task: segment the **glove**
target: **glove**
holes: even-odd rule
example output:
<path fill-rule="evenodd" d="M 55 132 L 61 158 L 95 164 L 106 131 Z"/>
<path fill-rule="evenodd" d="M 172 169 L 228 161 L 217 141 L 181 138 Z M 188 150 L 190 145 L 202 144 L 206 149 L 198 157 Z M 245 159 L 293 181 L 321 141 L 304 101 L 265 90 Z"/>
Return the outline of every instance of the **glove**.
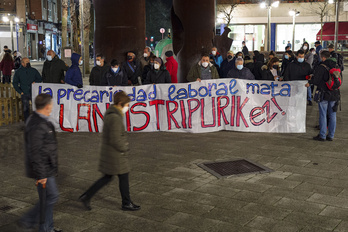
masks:
<path fill-rule="evenodd" d="M 79 88 L 81 88 L 84 87 L 80 84 L 76 86 Z"/>

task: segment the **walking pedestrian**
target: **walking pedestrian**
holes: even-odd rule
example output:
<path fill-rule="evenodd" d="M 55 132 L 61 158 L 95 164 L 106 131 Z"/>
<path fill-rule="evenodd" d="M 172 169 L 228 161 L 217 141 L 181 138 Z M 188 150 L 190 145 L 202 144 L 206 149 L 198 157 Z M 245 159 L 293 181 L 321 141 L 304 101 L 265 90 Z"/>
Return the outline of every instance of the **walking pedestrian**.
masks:
<path fill-rule="evenodd" d="M 59 58 L 53 50 L 49 50 L 47 53 L 47 59 L 44 63 L 42 73 L 42 78 L 44 83 L 65 83 L 64 76 L 64 71 L 66 71 L 70 68 L 65 64 L 65 62 L 60 59 Z"/>
<path fill-rule="evenodd" d="M 165 68 L 165 67 L 161 58 L 157 57 L 154 61 L 154 68 L 149 71 L 146 78 L 144 82 L 144 84 L 152 84 L 167 83 L 171 83 L 171 78 L 169 73 Z"/>
<path fill-rule="evenodd" d="M 249 52 L 245 42 L 244 40 L 242 43 L 243 49 L 242 47 L 242 52 L 244 55 L 245 56 L 249 55 Z"/>
<path fill-rule="evenodd" d="M 104 75 L 101 81 L 101 85 L 104 86 L 127 86 L 128 84 L 128 80 L 124 72 L 121 68 L 118 61 L 116 59 L 112 59 L 114 60 L 111 60 L 111 66 L 107 72 Z"/>
<path fill-rule="evenodd" d="M 129 144 L 127 141 L 125 128 L 123 122 L 124 114 L 128 111 L 129 107 L 130 98 L 125 92 L 121 91 L 116 93 L 114 96 L 114 104 L 109 107 L 104 116 L 104 122 L 101 146 L 101 150 L 99 166 L 99 170 L 104 176 L 95 182 L 88 190 L 79 197 L 79 199 L 88 210 L 92 210 L 90 203 L 91 199 L 99 190 L 110 182 L 113 178 L 113 176 L 117 175 L 119 180 L 119 188 L 122 199 L 122 210 L 128 210 L 132 211 L 139 210 L 141 207 L 133 203 L 130 197 L 129 188 L 129 175 L 130 169 L 128 160 L 129 152 Z"/>
<path fill-rule="evenodd" d="M 14 70 L 14 62 L 12 57 L 10 53 L 5 53 L 3 58 L 0 63 L 0 69 L 2 72 L 2 83 L 11 83 L 11 73 L 13 68 Z"/>
<path fill-rule="evenodd" d="M 178 62 L 174 59 L 173 55 L 173 51 L 167 51 L 165 54 L 167 62 L 165 64 L 166 68 L 170 74 L 171 78 L 171 83 L 178 83 L 177 76 L 178 66 Z"/>
<path fill-rule="evenodd" d="M 35 206 L 22 216 L 19 222 L 21 228 L 26 231 L 29 229 L 34 229 L 39 222 L 40 214 L 40 207 L 43 195 L 41 193 L 44 187 L 46 190 L 46 207 L 43 208 L 43 212 L 45 212 L 44 223 L 40 223 L 39 228 L 39 232 L 57 232 L 62 230 L 54 228 L 53 213 L 53 207 L 58 200 L 59 194 L 55 178 L 58 172 L 58 163 L 57 140 L 54 125 L 49 120 L 53 105 L 51 96 L 47 94 L 39 94 L 35 99 L 35 103 L 36 111 L 29 117 L 25 127 L 25 164 L 27 177 L 32 178 L 36 180 L 40 200 Z"/>
<path fill-rule="evenodd" d="M 73 53 L 71 57 L 72 64 L 66 73 L 65 81 L 67 85 L 68 84 L 81 88 L 83 87 L 82 75 L 79 66 L 83 64 L 82 56 L 76 53 Z"/>
<path fill-rule="evenodd" d="M 16 51 L 13 52 L 14 65 L 14 69 L 17 70 L 20 66 L 21 64 L 21 60 L 22 58 L 20 53 Z"/>

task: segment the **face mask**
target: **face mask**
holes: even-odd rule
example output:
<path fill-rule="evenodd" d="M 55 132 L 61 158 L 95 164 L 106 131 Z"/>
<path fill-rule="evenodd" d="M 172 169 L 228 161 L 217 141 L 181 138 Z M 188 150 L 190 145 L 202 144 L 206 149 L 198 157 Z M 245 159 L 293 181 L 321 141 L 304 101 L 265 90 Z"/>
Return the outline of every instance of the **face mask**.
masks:
<path fill-rule="evenodd" d="M 232 59 L 232 56 L 230 55 L 227 56 L 228 59 Z"/>
<path fill-rule="evenodd" d="M 304 60 L 304 58 L 299 58 L 297 59 L 299 63 L 302 63 Z"/>
<path fill-rule="evenodd" d="M 240 70 L 244 69 L 243 68 L 243 65 L 237 65 L 237 69 Z"/>
<path fill-rule="evenodd" d="M 116 73 L 118 69 L 119 68 L 112 68 L 113 72 Z"/>
<path fill-rule="evenodd" d="M 147 55 L 149 54 L 145 53 L 143 55 L 145 58 L 149 56 Z"/>
<path fill-rule="evenodd" d="M 242 58 L 242 56 L 238 56 L 238 58 Z"/>
<path fill-rule="evenodd" d="M 317 53 L 314 51 L 311 53 L 314 55 Z"/>
<path fill-rule="evenodd" d="M 216 54 L 216 51 L 212 51 L 212 53 L 215 57 Z"/>
<path fill-rule="evenodd" d="M 101 61 L 98 61 L 97 59 L 96 64 L 99 66 L 101 66 Z"/>
<path fill-rule="evenodd" d="M 202 65 L 204 68 L 208 67 L 208 62 L 203 62 Z"/>
<path fill-rule="evenodd" d="M 50 61 L 52 60 L 52 56 L 48 55 L 47 56 L 47 60 Z"/>
<path fill-rule="evenodd" d="M 126 107 L 122 108 L 122 112 L 125 114 L 128 112 L 129 108 L 127 105 Z"/>
<path fill-rule="evenodd" d="M 277 65 L 273 65 L 273 69 L 276 69 L 280 66 Z"/>
<path fill-rule="evenodd" d="M 289 56 L 287 55 L 284 56 L 285 59 L 289 59 Z"/>
<path fill-rule="evenodd" d="M 26 65 L 27 68 L 30 68 L 31 66 L 30 62 L 29 64 L 28 62 Z"/>
<path fill-rule="evenodd" d="M 132 60 L 134 58 L 131 56 L 127 56 L 127 60 Z"/>
<path fill-rule="evenodd" d="M 79 65 L 82 65 L 83 64 L 83 60 L 82 59 L 79 63 Z"/>
<path fill-rule="evenodd" d="M 303 46 L 303 49 L 306 50 L 307 50 L 308 47 L 307 46 Z"/>
<path fill-rule="evenodd" d="M 160 67 L 160 65 L 158 64 L 154 64 L 154 67 L 157 71 Z"/>

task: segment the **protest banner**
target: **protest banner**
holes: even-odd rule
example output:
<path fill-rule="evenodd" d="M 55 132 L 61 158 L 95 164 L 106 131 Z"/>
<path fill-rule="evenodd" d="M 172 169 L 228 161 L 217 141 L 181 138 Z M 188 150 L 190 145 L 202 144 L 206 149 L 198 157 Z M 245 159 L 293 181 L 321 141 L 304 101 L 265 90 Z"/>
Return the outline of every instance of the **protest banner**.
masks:
<path fill-rule="evenodd" d="M 163 131 L 200 133 L 225 130 L 253 132 L 290 133 L 304 133 L 306 121 L 306 93 L 305 82 L 301 81 L 286 82 L 226 79 L 218 79 L 199 82 L 176 84 L 165 84 L 119 87 L 87 86 L 79 89 L 71 85 L 35 83 L 32 88 L 33 100 L 39 93 L 46 93 L 53 96 L 53 109 L 51 118 L 58 131 L 75 132 L 102 132 L 103 116 L 107 108 L 111 106 L 113 95 L 118 91 L 124 91 L 130 96 L 131 100 L 129 111 L 125 115 L 125 125 L 128 132 L 146 132 Z"/>

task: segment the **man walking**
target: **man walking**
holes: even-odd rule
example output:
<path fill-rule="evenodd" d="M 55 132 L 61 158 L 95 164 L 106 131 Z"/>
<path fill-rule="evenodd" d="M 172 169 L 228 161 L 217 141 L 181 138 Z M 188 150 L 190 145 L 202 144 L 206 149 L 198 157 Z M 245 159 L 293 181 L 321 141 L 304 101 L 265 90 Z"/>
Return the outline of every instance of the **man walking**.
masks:
<path fill-rule="evenodd" d="M 21 94 L 21 101 L 22 99 L 24 117 L 25 121 L 28 119 L 30 112 L 31 90 L 31 86 L 32 84 L 38 82 L 36 83 L 42 82 L 42 79 L 38 71 L 30 66 L 30 60 L 26 57 L 22 59 L 21 66 L 15 73 L 13 80 L 13 86 L 16 91 L 20 94 Z"/>
<path fill-rule="evenodd" d="M 55 232 L 62 231 L 53 227 L 53 206 L 58 200 L 59 195 L 56 183 L 55 177 L 57 174 L 58 163 L 57 154 L 57 142 L 54 125 L 49 121 L 49 117 L 52 111 L 52 97 L 47 94 L 40 94 L 35 99 L 35 104 L 36 110 L 29 118 L 26 124 L 25 131 L 25 157 L 26 173 L 27 177 L 32 178 L 36 180 L 39 197 L 42 203 L 42 192 L 45 185 L 46 192 L 46 207 L 44 208 L 40 207 L 40 201 L 20 219 L 19 225 L 24 229 L 34 229 L 39 222 L 40 212 L 45 211 L 44 223 L 40 222 L 39 232 Z"/>
<path fill-rule="evenodd" d="M 336 67 L 336 63 L 330 59 L 330 51 L 322 51 L 320 54 L 322 62 L 316 69 L 313 76 L 306 85 L 307 88 L 311 84 L 317 85 L 321 95 L 318 105 L 319 105 L 319 124 L 320 132 L 317 136 L 313 137 L 314 140 L 321 141 L 332 141 L 334 137 L 336 125 L 336 112 L 338 107 L 338 103 L 340 96 L 340 92 L 338 89 L 334 90 L 329 90 L 326 84 L 330 77 L 330 72 L 329 70 Z M 328 128 L 328 134 L 326 133 Z M 327 124 L 327 119 L 329 121 Z"/>
<path fill-rule="evenodd" d="M 67 71 L 69 67 L 65 64 L 65 62 L 60 59 L 59 58 L 52 49 L 47 52 L 47 59 L 44 63 L 43 69 L 42 72 L 42 78 L 44 83 L 65 83 L 64 75 L 64 71 Z"/>

